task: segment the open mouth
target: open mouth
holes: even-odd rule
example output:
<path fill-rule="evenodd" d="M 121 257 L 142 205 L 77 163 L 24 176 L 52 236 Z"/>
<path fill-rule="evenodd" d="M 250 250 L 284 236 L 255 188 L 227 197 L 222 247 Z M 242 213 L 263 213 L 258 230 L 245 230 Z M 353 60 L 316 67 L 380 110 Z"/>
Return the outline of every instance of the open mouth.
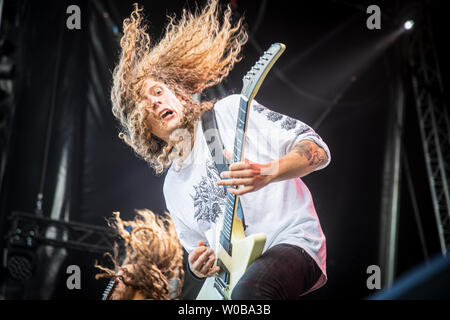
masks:
<path fill-rule="evenodd" d="M 167 120 L 173 117 L 174 116 L 174 112 L 173 111 L 168 109 L 164 109 L 159 115 L 160 119 L 165 120 Z"/>

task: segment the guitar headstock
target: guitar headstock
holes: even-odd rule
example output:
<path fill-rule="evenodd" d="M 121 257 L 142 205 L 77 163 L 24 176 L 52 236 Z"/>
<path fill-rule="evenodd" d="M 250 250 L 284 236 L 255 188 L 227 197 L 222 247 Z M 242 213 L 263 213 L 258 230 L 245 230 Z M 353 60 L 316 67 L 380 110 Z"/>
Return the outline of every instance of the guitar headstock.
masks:
<path fill-rule="evenodd" d="M 285 50 L 285 45 L 281 43 L 273 43 L 270 47 L 260 58 L 247 74 L 243 78 L 243 87 L 241 95 L 245 97 L 249 100 L 253 99 L 267 74 L 272 67 L 276 61 Z"/>

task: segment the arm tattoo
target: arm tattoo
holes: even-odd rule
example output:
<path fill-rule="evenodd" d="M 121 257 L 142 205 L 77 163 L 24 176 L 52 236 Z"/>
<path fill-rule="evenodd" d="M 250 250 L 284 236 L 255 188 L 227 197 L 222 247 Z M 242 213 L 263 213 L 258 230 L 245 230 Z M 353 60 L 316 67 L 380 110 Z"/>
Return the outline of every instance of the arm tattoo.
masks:
<path fill-rule="evenodd" d="M 324 162 L 326 156 L 323 152 L 322 149 L 317 147 L 315 143 L 308 141 L 302 140 L 304 141 L 297 142 L 291 150 L 295 152 L 301 156 L 306 158 L 309 163 L 309 166 L 314 166 L 319 165 Z"/>

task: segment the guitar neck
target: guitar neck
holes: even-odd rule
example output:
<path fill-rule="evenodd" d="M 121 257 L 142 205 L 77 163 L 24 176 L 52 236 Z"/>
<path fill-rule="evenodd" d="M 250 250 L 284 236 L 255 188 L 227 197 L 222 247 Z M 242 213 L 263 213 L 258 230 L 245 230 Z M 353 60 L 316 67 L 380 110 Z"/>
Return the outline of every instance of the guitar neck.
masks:
<path fill-rule="evenodd" d="M 243 160 L 243 156 L 245 144 L 245 138 L 247 129 L 248 111 L 249 106 L 251 101 L 247 99 L 241 95 L 236 129 L 234 146 L 233 153 L 234 157 L 233 158 L 233 162 L 239 162 Z"/>
<path fill-rule="evenodd" d="M 250 105 L 251 101 L 242 96 L 241 95 L 236 129 L 234 147 L 233 158 L 233 162 L 238 162 L 243 160 L 244 151 L 245 145 L 245 139 L 247 127 L 248 119 L 248 109 Z M 224 222 L 222 227 L 221 238 L 221 242 L 227 242 L 222 244 L 225 249 L 231 241 L 232 230 L 235 212 L 237 208 L 237 203 L 238 197 L 231 193 L 227 193 L 226 205 L 225 209 L 224 218 Z M 233 188 L 237 188 L 234 185 Z"/>

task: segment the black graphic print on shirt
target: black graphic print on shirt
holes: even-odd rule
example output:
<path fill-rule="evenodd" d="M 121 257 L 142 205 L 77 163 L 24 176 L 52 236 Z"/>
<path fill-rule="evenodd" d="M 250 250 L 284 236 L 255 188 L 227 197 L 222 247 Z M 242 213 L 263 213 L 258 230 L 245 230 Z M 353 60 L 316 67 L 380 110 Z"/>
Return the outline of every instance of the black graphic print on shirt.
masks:
<path fill-rule="evenodd" d="M 298 121 L 292 118 L 286 116 L 285 120 L 284 120 L 281 124 L 282 129 L 289 130 L 291 130 L 295 128 L 297 124 Z"/>
<path fill-rule="evenodd" d="M 278 113 L 273 111 L 269 111 L 266 115 L 267 119 L 273 122 L 279 121 L 279 120 L 283 118 L 283 115 L 282 115 Z"/>
<path fill-rule="evenodd" d="M 288 131 L 296 128 L 298 123 L 300 123 L 301 122 L 297 120 L 288 116 L 283 115 L 279 113 L 268 109 L 260 105 L 255 105 L 254 104 L 253 109 L 259 113 L 265 115 L 267 119 L 275 123 L 281 120 L 283 120 L 279 123 L 281 127 L 281 128 Z"/>
<path fill-rule="evenodd" d="M 222 208 L 224 207 L 226 199 L 226 191 L 224 187 L 217 185 L 217 181 L 220 180 L 219 174 L 214 162 L 209 159 L 206 164 L 206 176 L 202 176 L 200 182 L 196 185 L 194 185 L 194 194 L 191 196 L 194 202 L 194 209 L 195 211 L 194 216 L 198 224 L 200 229 L 204 232 L 211 228 L 211 223 L 216 223 L 217 219 L 222 213 Z"/>
<path fill-rule="evenodd" d="M 298 136 L 302 134 L 308 133 L 312 133 L 312 129 L 307 125 L 305 124 L 301 124 L 299 128 L 295 131 L 296 136 Z"/>
<path fill-rule="evenodd" d="M 267 109 L 267 108 L 261 105 L 260 105 L 254 104 L 256 105 L 253 105 L 254 110 L 258 112 L 259 113 L 260 113 Z"/>

